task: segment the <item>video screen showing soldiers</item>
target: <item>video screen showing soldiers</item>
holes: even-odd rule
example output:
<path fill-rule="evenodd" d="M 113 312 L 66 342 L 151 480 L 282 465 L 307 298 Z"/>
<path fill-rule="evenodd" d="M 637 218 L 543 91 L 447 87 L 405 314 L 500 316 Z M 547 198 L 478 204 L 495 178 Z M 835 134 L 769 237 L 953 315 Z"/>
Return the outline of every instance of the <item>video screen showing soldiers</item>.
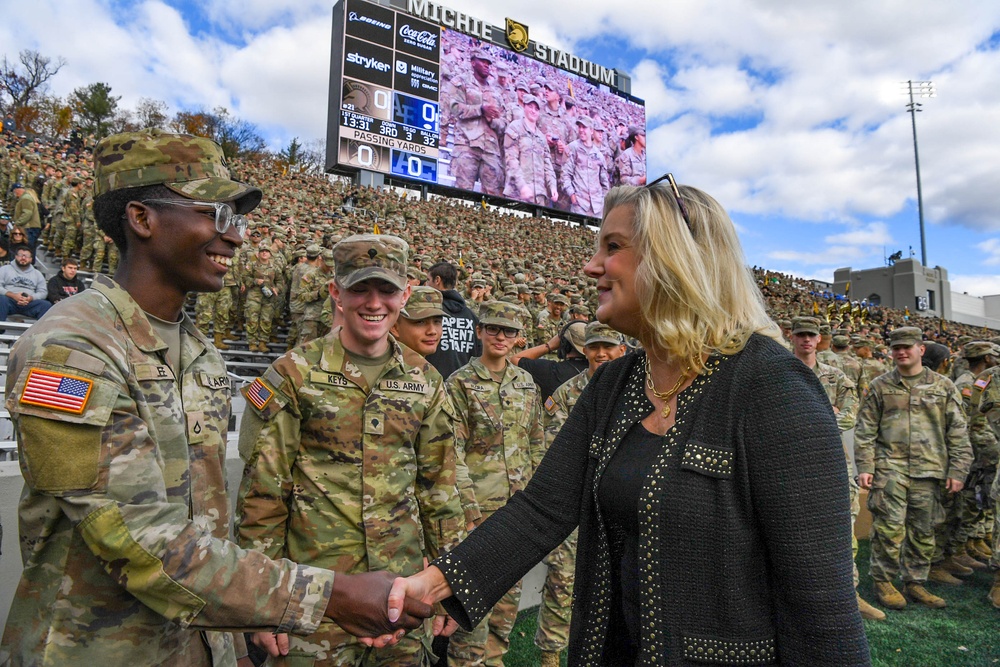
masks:
<path fill-rule="evenodd" d="M 602 216 L 604 196 L 611 187 L 620 184 L 644 185 L 646 180 L 644 107 L 582 77 L 451 30 L 442 30 L 440 64 L 440 130 L 438 180 L 440 184 L 592 217 Z"/>

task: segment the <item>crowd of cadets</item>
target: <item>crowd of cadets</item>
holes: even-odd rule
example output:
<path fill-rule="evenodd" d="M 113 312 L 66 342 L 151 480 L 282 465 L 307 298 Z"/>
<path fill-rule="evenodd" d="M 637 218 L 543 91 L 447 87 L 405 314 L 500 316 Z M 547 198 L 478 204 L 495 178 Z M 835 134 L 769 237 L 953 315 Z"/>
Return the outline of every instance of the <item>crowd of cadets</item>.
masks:
<path fill-rule="evenodd" d="M 196 322 L 223 349 L 244 336 L 253 352 L 265 352 L 277 340 L 278 327 L 288 327 L 284 343 L 290 348 L 326 334 L 334 324 L 328 285 L 334 274 L 334 245 L 347 236 L 378 231 L 404 238 L 410 246 L 407 276 L 411 285 L 431 284 L 427 272 L 437 261 L 449 261 L 460 269 L 457 289 L 475 313 L 485 302 L 506 302 L 524 325 L 508 354 L 544 345 L 538 356 L 550 351 L 571 320 L 589 321 L 597 305 L 595 284 L 580 271 L 593 249 L 593 230 L 543 218 L 526 218 L 446 199 L 413 200 L 391 191 L 353 187 L 342 180 L 289 172 L 272 163 L 239 161 L 233 166 L 238 177 L 264 190 L 264 201 L 250 217 L 244 245 L 238 250 L 222 291 L 197 297 Z M 974 422 L 972 445 L 976 452 L 978 482 L 948 505 L 948 535 L 940 537 L 930 581 L 955 584 L 958 577 L 984 567 L 991 554 L 993 514 L 987 490 L 995 472 L 1000 409 L 979 400 L 996 372 L 1000 339 L 985 329 L 939 320 L 913 320 L 906 312 L 835 301 L 811 291 L 807 282 L 755 267 L 753 272 L 792 349 L 792 325 L 795 318 L 812 317 L 817 331 L 816 362 L 839 369 L 848 380 L 855 404 L 862 406 L 874 379 L 892 370 L 889 332 L 902 326 L 924 323 L 922 334 L 931 362 L 924 365 L 957 381 L 967 417 Z M 91 169 L 87 149 L 75 154 L 67 144 L 25 140 L 9 135 L 0 137 L 0 192 L 4 193 L 6 211 L 15 211 L 12 185 L 24 183 L 37 195 L 42 226 L 40 240 L 54 256 L 79 258 L 83 270 L 113 273 L 118 257 L 114 244 L 94 225 Z M 1000 607 L 1000 592 L 995 588 L 994 604 Z"/>

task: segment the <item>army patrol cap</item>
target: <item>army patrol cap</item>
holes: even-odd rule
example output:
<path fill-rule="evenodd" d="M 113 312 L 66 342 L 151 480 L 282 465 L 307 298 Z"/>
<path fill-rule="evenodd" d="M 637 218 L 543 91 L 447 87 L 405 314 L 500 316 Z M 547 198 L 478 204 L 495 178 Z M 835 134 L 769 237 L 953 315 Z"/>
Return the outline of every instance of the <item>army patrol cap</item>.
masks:
<path fill-rule="evenodd" d="M 778 321 L 778 323 L 781 328 L 791 328 L 792 324 L 791 320 L 789 319 L 782 319 Z"/>
<path fill-rule="evenodd" d="M 548 300 L 552 302 L 568 306 L 570 305 L 570 300 L 564 295 L 560 293 L 554 293 L 549 295 L 548 296 Z"/>
<path fill-rule="evenodd" d="M 575 123 L 578 125 L 582 125 L 589 128 L 593 128 L 593 122 L 589 116 L 577 116 Z"/>
<path fill-rule="evenodd" d="M 334 254 L 332 249 L 327 248 L 323 250 L 322 255 L 323 260 L 327 265 L 332 265 L 334 261 Z"/>
<path fill-rule="evenodd" d="M 95 197 L 118 189 L 154 185 L 163 185 L 177 194 L 192 200 L 214 202 L 234 201 L 235 213 L 242 214 L 250 212 L 260 203 L 262 196 L 261 190 L 233 179 L 221 147 L 211 140 L 190 135 L 169 133 L 158 129 L 147 129 L 113 135 L 100 140 L 93 152 Z"/>
<path fill-rule="evenodd" d="M 322 248 L 317 244 L 311 244 L 306 247 L 304 252 L 305 256 L 310 259 L 314 259 L 320 256 L 322 252 Z"/>
<path fill-rule="evenodd" d="M 266 251 L 270 253 L 272 250 L 270 244 L 267 242 L 261 242 L 256 249 L 259 252 Z"/>
<path fill-rule="evenodd" d="M 535 95 L 531 94 L 527 94 L 522 97 L 523 104 L 526 105 L 530 103 L 534 104 L 540 109 L 542 105 L 540 101 Z"/>
<path fill-rule="evenodd" d="M 982 357 L 987 355 L 996 354 L 996 345 L 987 341 L 971 341 L 966 343 L 962 348 L 962 356 L 965 358 L 973 358 Z"/>
<path fill-rule="evenodd" d="M 848 336 L 843 334 L 839 334 L 832 337 L 832 344 L 834 347 L 843 348 L 850 346 L 850 340 Z"/>
<path fill-rule="evenodd" d="M 569 311 L 570 315 L 585 315 L 589 317 L 590 313 L 590 309 L 586 306 L 582 304 L 575 304 L 570 307 Z"/>
<path fill-rule="evenodd" d="M 622 338 L 621 334 L 608 325 L 595 321 L 586 325 L 585 332 L 585 345 L 589 345 L 597 343 L 607 343 L 617 345 L 623 344 Z"/>
<path fill-rule="evenodd" d="M 348 288 L 363 281 L 371 279 L 382 279 L 402 290 L 407 286 L 406 270 L 407 266 L 408 244 L 401 238 L 390 235 L 363 234 L 350 236 L 340 241 L 333 249 L 336 268 L 336 280 L 341 287 Z"/>
<path fill-rule="evenodd" d="M 890 332 L 890 347 L 919 345 L 923 343 L 923 333 L 919 328 L 915 327 L 906 326 L 897 328 Z"/>
<path fill-rule="evenodd" d="M 483 303 L 480 308 L 479 317 L 480 325 L 494 325 L 512 328 L 519 330 L 523 329 L 523 324 L 521 319 L 522 311 L 520 306 L 511 303 L 499 301 L 489 301 Z"/>
<path fill-rule="evenodd" d="M 401 311 L 401 315 L 407 319 L 416 321 L 438 316 L 444 317 L 446 313 L 443 309 L 443 298 L 441 292 L 433 288 L 424 286 L 416 286 L 411 288 L 411 294 L 405 306 Z"/>
<path fill-rule="evenodd" d="M 493 58 L 485 48 L 479 48 L 474 50 L 471 54 L 471 59 L 477 59 L 487 61 L 491 63 L 493 62 Z"/>
<path fill-rule="evenodd" d="M 800 317 L 794 319 L 792 322 L 792 334 L 807 333 L 816 335 L 820 335 L 820 324 L 816 318 L 808 317 Z"/>
<path fill-rule="evenodd" d="M 562 334 L 563 339 L 571 344 L 576 351 L 583 355 L 586 338 L 586 332 L 587 324 L 581 321 L 575 321 L 566 326 Z"/>

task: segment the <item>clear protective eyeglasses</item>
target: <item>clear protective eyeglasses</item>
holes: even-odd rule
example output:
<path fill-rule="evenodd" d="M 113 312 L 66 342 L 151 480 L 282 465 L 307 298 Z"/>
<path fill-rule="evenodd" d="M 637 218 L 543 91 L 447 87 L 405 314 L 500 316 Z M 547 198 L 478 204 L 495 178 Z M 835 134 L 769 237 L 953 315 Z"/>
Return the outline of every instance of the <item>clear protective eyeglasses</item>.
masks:
<path fill-rule="evenodd" d="M 199 208 L 214 209 L 214 219 L 216 231 L 221 235 L 226 233 L 231 226 L 235 227 L 238 234 L 242 237 L 248 226 L 248 220 L 242 215 L 236 214 L 228 203 L 216 202 L 204 202 L 189 200 L 159 199 L 149 199 L 142 202 L 144 204 L 155 204 L 177 206 L 189 208 Z"/>

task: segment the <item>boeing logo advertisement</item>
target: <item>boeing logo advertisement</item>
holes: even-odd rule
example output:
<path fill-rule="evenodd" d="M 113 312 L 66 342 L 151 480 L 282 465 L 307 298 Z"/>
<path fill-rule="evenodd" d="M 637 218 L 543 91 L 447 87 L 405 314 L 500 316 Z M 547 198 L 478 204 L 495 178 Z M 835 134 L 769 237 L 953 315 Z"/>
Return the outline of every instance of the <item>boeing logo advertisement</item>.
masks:
<path fill-rule="evenodd" d="M 545 47 L 529 40 L 529 27 L 508 18 L 506 33 L 482 21 L 425 0 L 394 0 L 376 5 L 364 0 L 341 0 L 334 6 L 326 170 L 341 173 L 375 172 L 424 184 L 436 192 L 455 191 L 594 217 L 608 188 L 618 183 L 613 160 L 640 129 L 644 148 L 645 103 L 608 83 L 619 74 L 573 66 L 571 53 L 564 68 L 557 59 L 539 57 Z M 565 165 L 575 142 L 586 141 L 586 163 L 607 162 L 585 175 L 570 174 Z M 535 105 L 526 118 L 525 104 Z"/>

